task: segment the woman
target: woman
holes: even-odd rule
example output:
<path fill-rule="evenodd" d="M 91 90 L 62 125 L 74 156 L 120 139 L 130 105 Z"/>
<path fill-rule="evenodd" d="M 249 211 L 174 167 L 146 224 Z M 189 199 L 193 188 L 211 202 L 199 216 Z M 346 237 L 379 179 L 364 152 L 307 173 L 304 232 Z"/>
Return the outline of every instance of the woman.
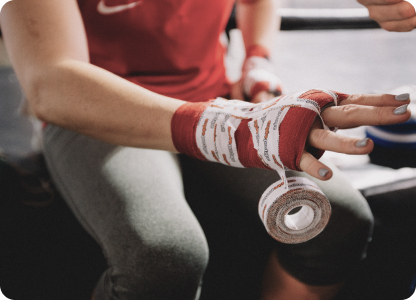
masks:
<path fill-rule="evenodd" d="M 198 116 L 207 109 L 209 99 L 230 94 L 232 89 L 226 78 L 223 63 L 224 50 L 219 40 L 234 1 L 208 1 L 186 0 L 179 1 L 67 0 L 14 0 L 3 7 L 0 21 L 6 45 L 14 68 L 35 115 L 47 124 L 44 133 L 44 152 L 52 177 L 68 204 L 84 227 L 101 246 L 109 266 L 98 282 L 93 295 L 93 299 L 197 299 L 208 259 L 208 247 L 200 225 L 185 200 L 178 150 L 195 157 L 200 155 L 193 133 L 185 134 L 191 126 L 197 127 Z M 295 149 L 284 143 L 289 154 L 295 153 L 294 169 L 303 171 L 320 180 L 333 179 L 320 185 L 332 204 L 333 214 L 327 227 L 316 239 L 297 245 L 283 245 L 269 238 L 266 243 L 273 249 L 263 273 L 261 299 L 330 299 L 336 292 L 352 267 L 362 259 L 372 230 L 372 215 L 363 198 L 345 183 L 341 176 L 306 151 L 304 139 Z M 192 206 L 223 204 L 215 200 L 220 194 L 232 197 L 231 205 L 246 206 L 251 217 L 247 219 L 253 228 L 260 228 L 256 208 L 261 193 L 278 177 L 261 162 L 250 145 L 244 152 L 255 154 L 247 159 L 238 156 L 244 166 L 256 166 L 262 169 L 239 169 L 183 157 L 182 162 L 189 197 Z M 270 0 L 242 0 L 237 3 L 237 21 L 243 35 L 248 56 L 242 82 L 246 95 L 254 102 L 266 101 L 279 87 L 267 61 L 277 23 L 274 2 Z M 346 128 L 362 125 L 389 124 L 407 121 L 411 114 L 407 110 L 408 96 L 376 95 L 338 95 L 341 106 L 326 108 L 321 115 L 327 126 Z M 370 153 L 373 141 L 344 138 L 321 128 L 314 114 L 305 128 L 292 128 L 301 132 L 309 147 L 353 154 Z M 251 69 L 267 71 L 268 76 L 249 76 Z M 214 184 L 214 189 L 200 183 Z M 244 150 L 245 144 L 241 142 L 239 149 Z"/>

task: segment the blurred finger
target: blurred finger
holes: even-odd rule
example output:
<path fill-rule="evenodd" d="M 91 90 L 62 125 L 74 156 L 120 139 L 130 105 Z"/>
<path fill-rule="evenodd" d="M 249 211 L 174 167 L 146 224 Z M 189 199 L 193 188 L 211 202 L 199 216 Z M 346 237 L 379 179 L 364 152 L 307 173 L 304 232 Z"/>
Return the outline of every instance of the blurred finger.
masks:
<path fill-rule="evenodd" d="M 366 154 L 370 153 L 373 149 L 374 145 L 373 141 L 367 138 L 363 139 L 354 138 L 343 136 L 327 130 L 319 129 L 312 129 L 308 137 L 308 145 L 319 149 L 348 154 Z"/>
<path fill-rule="evenodd" d="M 331 178 L 332 176 L 332 170 L 324 164 L 318 160 L 309 153 L 305 151 L 304 151 L 301 157 L 300 164 L 300 169 L 310 175 L 318 179 L 323 180 L 327 180 Z"/>
<path fill-rule="evenodd" d="M 385 94 L 356 94 L 350 95 L 339 103 L 340 106 L 352 104 L 358 105 L 375 106 L 395 106 L 397 107 L 406 104 L 410 103 L 410 96 L 407 92 L 406 94 L 395 95 Z"/>
<path fill-rule="evenodd" d="M 265 91 L 260 91 L 262 92 L 257 93 L 250 102 L 255 103 L 259 103 L 267 101 L 275 97 L 275 95 L 269 92 Z"/>
<path fill-rule="evenodd" d="M 233 83 L 231 87 L 230 99 L 243 100 L 244 100 L 244 96 L 242 90 L 242 84 L 241 79 L 240 81 Z"/>
<path fill-rule="evenodd" d="M 369 12 L 369 17 L 374 20 L 378 22 L 393 21 L 398 21 L 407 19 L 415 16 L 415 9 L 412 4 L 406 1 L 403 1 L 389 5 L 371 5 L 367 7 Z"/>
<path fill-rule="evenodd" d="M 412 30 L 416 28 L 416 16 L 411 18 L 399 21 L 393 21 L 379 22 L 380 26 L 384 29 L 388 31 L 397 32 L 407 32 Z"/>
<path fill-rule="evenodd" d="M 357 2 L 365 6 L 376 5 L 385 5 L 394 4 L 402 1 L 404 0 L 357 0 Z"/>
<path fill-rule="evenodd" d="M 326 125 L 330 127 L 338 127 L 343 129 L 367 125 L 377 126 L 382 125 L 388 125 L 402 123 L 406 121 L 410 118 L 411 114 L 410 110 L 407 109 L 407 104 L 397 107 L 383 107 L 367 106 L 350 104 L 342 106 L 330 107 L 324 110 L 321 115 Z"/>

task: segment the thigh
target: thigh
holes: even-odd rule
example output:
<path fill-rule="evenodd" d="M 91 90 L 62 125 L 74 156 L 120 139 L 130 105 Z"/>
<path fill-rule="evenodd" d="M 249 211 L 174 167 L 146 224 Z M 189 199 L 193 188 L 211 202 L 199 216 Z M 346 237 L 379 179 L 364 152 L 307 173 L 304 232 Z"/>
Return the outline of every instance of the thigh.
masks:
<path fill-rule="evenodd" d="M 198 219 L 206 235 L 210 251 L 210 257 L 208 267 L 204 276 L 204 283 L 200 300 L 209 299 L 227 300 L 240 299 L 259 299 L 261 282 L 264 268 L 273 246 L 273 242 L 267 233 L 257 213 L 257 203 L 264 189 L 278 179 L 277 173 L 266 171 L 265 182 L 259 181 L 264 188 L 258 187 L 258 191 L 249 187 L 256 186 L 258 172 L 262 174 L 264 170 L 250 169 L 239 169 L 226 166 L 215 163 L 198 161 L 183 155 L 181 159 L 186 196 L 187 200 Z"/>
<path fill-rule="evenodd" d="M 128 273 L 133 275 L 142 274 L 141 288 L 150 287 L 154 281 L 161 281 L 157 277 L 164 276 L 155 270 L 164 269 L 168 275 L 168 269 L 189 270 L 187 263 L 195 265 L 195 261 L 208 258 L 205 238 L 199 224 L 184 198 L 182 178 L 177 156 L 168 152 L 115 146 L 108 144 L 53 126 L 48 126 L 44 134 L 45 157 L 54 182 L 73 212 L 84 227 L 99 243 L 115 276 Z M 184 257 L 171 262 L 170 257 Z"/>

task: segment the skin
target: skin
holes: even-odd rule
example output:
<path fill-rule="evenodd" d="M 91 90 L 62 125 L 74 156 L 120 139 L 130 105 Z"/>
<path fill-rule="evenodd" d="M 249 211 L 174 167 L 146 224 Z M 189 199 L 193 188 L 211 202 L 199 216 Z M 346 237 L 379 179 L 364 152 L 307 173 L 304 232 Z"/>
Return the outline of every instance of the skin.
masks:
<path fill-rule="evenodd" d="M 159 95 L 127 81 L 105 70 L 90 64 L 86 37 L 76 0 L 13 0 L 4 6 L 0 15 L 0 24 L 11 62 L 33 112 L 40 120 L 63 127 L 106 142 L 120 145 L 163 150 L 176 152 L 171 135 L 171 120 L 175 111 L 184 101 Z M 343 100 L 340 106 L 326 109 L 322 116 L 327 125 L 331 127 L 349 128 L 357 126 L 402 123 L 410 118 L 410 110 L 401 115 L 392 114 L 395 108 L 410 101 L 396 101 L 393 95 L 352 95 L 347 99 Z M 239 27 L 242 31 L 246 48 L 257 43 L 271 49 L 275 30 L 278 22 L 273 13 L 276 8 L 274 0 L 239 0 L 237 15 Z M 372 140 L 363 148 L 357 148 L 355 144 L 358 139 L 344 137 L 322 130 L 317 120 L 309 134 L 308 144 L 317 148 L 349 154 L 367 154 L 373 149 Z M 284 295 L 290 295 L 289 299 L 325 299 L 326 295 L 337 287 L 331 286 L 316 290 L 312 289 L 316 298 L 311 298 L 305 293 L 308 289 L 293 288 L 287 281 L 275 281 L 274 283 L 283 296 L 277 299 L 285 300 Z M 332 175 L 330 169 L 305 151 L 300 162 L 300 168 L 310 175 L 323 180 L 329 180 Z M 270 98 L 268 94 L 261 93 L 254 101 L 258 102 Z M 322 178 L 318 172 L 324 167 L 330 171 Z M 287 290 L 303 292 L 296 298 L 291 294 L 287 294 Z"/>
<path fill-rule="evenodd" d="M 413 30 L 416 26 L 416 16 L 415 7 L 410 3 L 406 1 L 402 0 L 357 0 L 360 4 L 364 5 L 368 9 L 370 18 L 378 22 L 380 26 L 384 29 L 389 31 L 393 31 L 404 32 Z"/>

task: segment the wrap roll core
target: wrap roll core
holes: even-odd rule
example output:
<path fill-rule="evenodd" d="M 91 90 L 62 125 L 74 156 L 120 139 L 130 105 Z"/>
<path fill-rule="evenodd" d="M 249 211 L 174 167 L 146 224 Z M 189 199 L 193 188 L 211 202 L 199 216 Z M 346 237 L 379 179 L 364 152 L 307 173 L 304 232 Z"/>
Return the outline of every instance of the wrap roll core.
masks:
<path fill-rule="evenodd" d="M 331 213 L 331 206 L 329 201 L 317 185 L 308 179 L 300 177 L 287 177 L 288 189 L 284 189 L 284 180 L 279 181 L 270 186 L 263 194 L 259 203 L 259 214 L 269 234 L 275 239 L 280 242 L 290 244 L 302 243 L 311 239 L 319 234 L 326 226 L 329 220 Z"/>

